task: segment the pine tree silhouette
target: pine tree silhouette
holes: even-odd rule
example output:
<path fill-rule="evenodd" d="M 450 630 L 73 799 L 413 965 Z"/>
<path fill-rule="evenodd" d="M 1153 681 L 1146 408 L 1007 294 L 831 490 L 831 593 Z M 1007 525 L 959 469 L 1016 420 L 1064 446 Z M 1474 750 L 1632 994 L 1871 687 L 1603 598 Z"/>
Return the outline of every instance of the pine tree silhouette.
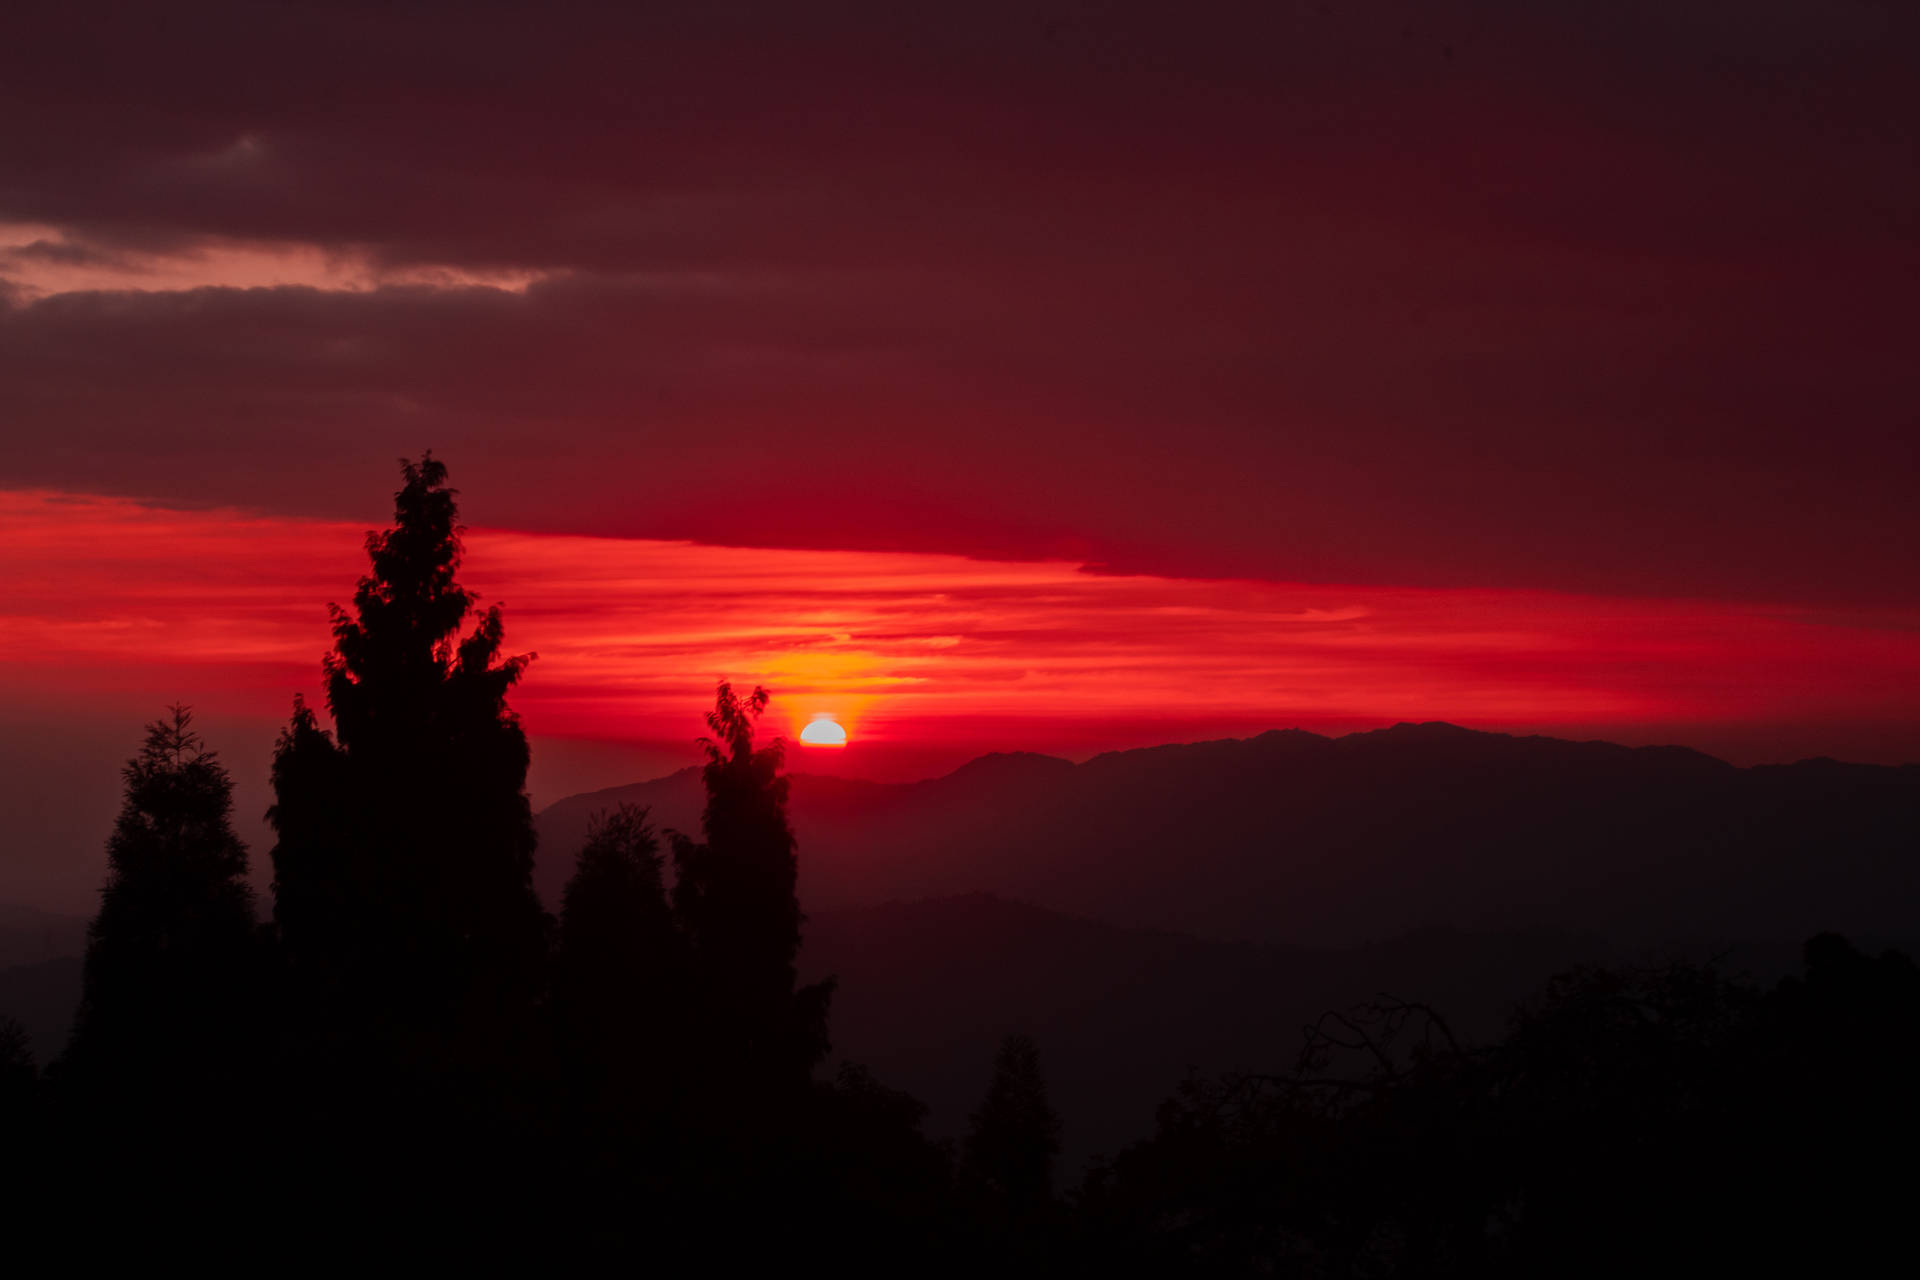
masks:
<path fill-rule="evenodd" d="M 530 749 L 506 697 L 533 655 L 501 658 L 503 626 L 499 605 L 488 608 L 463 635 L 476 598 L 454 580 L 463 553 L 454 492 L 446 487 L 446 467 L 429 453 L 418 464 L 404 462 L 393 527 L 366 539 L 372 572 L 359 580 L 351 612 L 332 606 L 333 651 L 324 661 L 327 704 L 336 728 L 331 736 L 299 702 L 274 760 L 275 916 L 295 980 L 347 1009 L 417 1034 L 496 1034 L 513 1025 L 539 992 L 548 924 L 530 882 L 535 839 L 525 781 Z"/>
<path fill-rule="evenodd" d="M 688 943 L 704 1017 L 696 1034 L 719 1069 L 787 1087 L 801 1085 L 828 1050 L 827 1015 L 833 986 L 831 979 L 796 991 L 796 961 L 804 918 L 798 905 L 796 842 L 786 815 L 788 781 L 781 773 L 785 744 L 778 738 L 763 748 L 754 746 L 754 725 L 770 698 L 758 687 L 745 703 L 722 681 L 706 721 L 714 737 L 702 740 L 709 760 L 702 773 L 707 793 L 701 843 L 674 832 L 674 912 Z"/>
<path fill-rule="evenodd" d="M 989 1238 L 1017 1248 L 1032 1247 L 1052 1212 L 1054 1166 L 1059 1150 L 1059 1119 L 1049 1100 L 1034 1040 L 1025 1034 L 1006 1035 L 996 1055 L 992 1077 L 982 1107 L 973 1115 L 963 1144 L 959 1174 L 961 1191 Z"/>
<path fill-rule="evenodd" d="M 256 1011 L 247 1007 L 256 961 L 252 890 L 245 881 L 247 851 L 230 827 L 232 781 L 192 728 L 189 709 L 177 705 L 149 727 L 142 751 L 124 767 L 125 799 L 107 848 L 109 868 L 99 911 L 90 925 L 82 999 L 62 1069 L 93 1075 L 109 1072 L 127 1088 L 156 1089 L 233 1070 L 235 1046 Z"/>

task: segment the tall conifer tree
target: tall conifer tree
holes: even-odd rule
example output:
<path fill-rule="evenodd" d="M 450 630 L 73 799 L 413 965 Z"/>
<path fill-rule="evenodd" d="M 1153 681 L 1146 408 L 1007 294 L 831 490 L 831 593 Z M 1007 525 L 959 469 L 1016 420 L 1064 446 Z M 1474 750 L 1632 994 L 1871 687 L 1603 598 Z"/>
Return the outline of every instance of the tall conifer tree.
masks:
<path fill-rule="evenodd" d="M 502 657 L 503 623 L 497 604 L 473 619 L 476 597 L 455 582 L 463 551 L 455 491 L 446 487 L 447 468 L 429 453 L 417 464 L 405 460 L 391 529 L 367 535 L 371 572 L 359 580 L 351 611 L 332 605 L 333 650 L 324 660 L 326 697 L 335 732 L 322 730 L 313 711 L 298 703 L 273 763 L 276 914 L 290 967 L 309 992 L 330 992 L 359 1013 L 427 1030 L 507 1024 L 532 1001 L 544 956 L 547 921 L 530 882 L 535 839 L 525 781 L 530 749 L 506 697 L 532 656 Z"/>
<path fill-rule="evenodd" d="M 1025 1034 L 1006 1035 L 997 1053 L 993 1073 L 985 1099 L 973 1117 L 963 1145 L 959 1176 L 961 1191 L 989 1237 L 1013 1246 L 1033 1243 L 1052 1208 L 1054 1164 L 1059 1150 L 1059 1119 L 1049 1100 L 1035 1042 Z"/>
<path fill-rule="evenodd" d="M 782 774 L 784 743 L 779 739 L 756 749 L 753 729 L 770 696 L 758 687 L 745 702 L 723 681 L 706 721 L 713 736 L 702 741 L 709 759 L 702 773 L 707 794 L 701 843 L 675 833 L 674 911 L 688 941 L 705 1019 L 698 1033 L 724 1075 L 740 1074 L 759 1083 L 801 1084 L 828 1050 L 827 1019 L 832 980 L 796 990 L 796 962 L 804 919 L 798 903 L 796 842 L 787 817 L 788 779 Z"/>

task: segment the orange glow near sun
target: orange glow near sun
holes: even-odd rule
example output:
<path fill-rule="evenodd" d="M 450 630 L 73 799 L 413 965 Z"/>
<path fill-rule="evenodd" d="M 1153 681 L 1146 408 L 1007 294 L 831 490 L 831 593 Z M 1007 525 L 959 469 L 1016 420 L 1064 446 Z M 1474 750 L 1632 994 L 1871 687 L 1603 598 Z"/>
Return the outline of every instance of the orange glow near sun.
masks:
<path fill-rule="evenodd" d="M 813 718 L 800 733 L 800 740 L 810 746 L 833 747 L 845 746 L 848 739 L 846 730 L 830 714 L 822 713 Z"/>

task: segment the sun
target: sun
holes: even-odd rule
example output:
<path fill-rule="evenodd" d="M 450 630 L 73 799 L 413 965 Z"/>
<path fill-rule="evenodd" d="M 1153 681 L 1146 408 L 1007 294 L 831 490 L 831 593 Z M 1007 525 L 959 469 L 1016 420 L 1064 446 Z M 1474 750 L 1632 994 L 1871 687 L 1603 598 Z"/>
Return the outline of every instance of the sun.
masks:
<path fill-rule="evenodd" d="M 831 713 L 818 713 L 800 733 L 800 740 L 808 745 L 839 747 L 847 744 L 847 732 L 833 717 Z"/>

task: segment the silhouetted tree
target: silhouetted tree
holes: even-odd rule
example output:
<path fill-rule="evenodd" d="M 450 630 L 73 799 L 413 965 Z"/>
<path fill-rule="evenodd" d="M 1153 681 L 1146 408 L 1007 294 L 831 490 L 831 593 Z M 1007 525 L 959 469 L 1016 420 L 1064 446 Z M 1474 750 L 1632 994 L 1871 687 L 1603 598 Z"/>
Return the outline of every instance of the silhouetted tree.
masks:
<path fill-rule="evenodd" d="M 247 851 L 230 827 L 232 781 L 192 728 L 189 709 L 178 706 L 150 726 L 141 752 L 124 767 L 125 799 L 107 848 L 109 868 L 98 913 L 90 925 L 80 1006 L 64 1066 L 88 1074 L 109 1072 L 132 1087 L 156 1087 L 184 1076 L 200 1080 L 238 1068 L 231 1054 L 258 1011 L 248 1007 L 255 933 L 252 890 L 245 881 Z"/>
<path fill-rule="evenodd" d="M 642 807 L 628 804 L 596 817 L 564 892 L 554 990 L 556 1015 L 567 1049 L 566 1064 L 577 1076 L 587 1104 L 629 1123 L 659 1109 L 670 1068 L 682 1052 L 684 956 L 664 890 L 659 842 Z"/>
<path fill-rule="evenodd" d="M 1052 1215 L 1054 1165 L 1059 1152 L 1059 1119 L 1049 1101 L 1035 1042 L 1025 1034 L 1010 1034 L 1000 1044 L 985 1099 L 971 1120 L 962 1148 L 959 1175 L 961 1196 L 991 1240 L 1018 1249 L 1032 1248 Z"/>
<path fill-rule="evenodd" d="M 803 918 L 798 902 L 796 844 L 786 813 L 788 781 L 781 773 L 784 745 L 780 739 L 756 749 L 753 724 L 767 706 L 768 694 L 758 687 L 745 703 L 722 681 L 707 723 L 714 737 L 702 740 L 709 759 L 702 773 L 707 794 L 701 843 L 674 832 L 674 912 L 688 942 L 703 1016 L 697 1035 L 719 1069 L 789 1088 L 803 1084 L 828 1049 L 827 1022 L 832 980 L 794 989 Z"/>
<path fill-rule="evenodd" d="M 298 702 L 274 761 L 275 913 L 291 971 L 310 993 L 330 994 L 357 1018 L 382 1017 L 410 1033 L 510 1028 L 538 991 L 548 922 L 531 885 L 534 830 L 524 782 L 530 756 L 524 732 L 505 699 L 532 656 L 501 658 L 503 623 L 496 604 L 463 634 L 476 598 L 454 581 L 463 554 L 454 492 L 446 487 L 446 467 L 429 453 L 417 464 L 405 461 L 392 529 L 367 535 L 372 572 L 359 581 L 351 612 L 332 605 L 333 652 L 324 659 L 326 698 L 336 731 L 322 731 L 312 711 Z"/>

